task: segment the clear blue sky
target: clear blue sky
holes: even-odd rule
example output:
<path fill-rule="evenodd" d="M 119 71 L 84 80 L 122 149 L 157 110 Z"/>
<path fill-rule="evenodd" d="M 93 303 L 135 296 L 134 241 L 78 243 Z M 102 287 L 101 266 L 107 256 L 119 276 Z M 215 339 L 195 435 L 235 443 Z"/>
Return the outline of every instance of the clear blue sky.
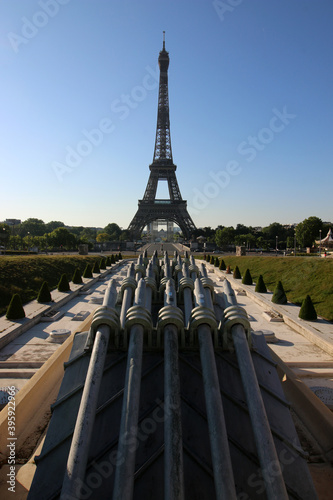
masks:
<path fill-rule="evenodd" d="M 1 71 L 0 88 L 0 160 L 1 170 L 0 219 L 37 217 L 45 221 L 60 220 L 66 224 L 103 227 L 111 221 L 127 228 L 146 187 L 153 155 L 156 126 L 158 89 L 156 78 L 157 58 L 162 46 L 162 31 L 166 30 L 166 48 L 170 54 L 169 89 L 172 150 L 182 196 L 197 227 L 242 224 L 264 226 L 273 222 L 294 223 L 313 215 L 332 222 L 332 175 L 333 4 L 332 0 L 228 0 L 217 2 L 202 0 L 122 0 L 10 0 L 0 4 L 1 39 L 0 44 Z"/>

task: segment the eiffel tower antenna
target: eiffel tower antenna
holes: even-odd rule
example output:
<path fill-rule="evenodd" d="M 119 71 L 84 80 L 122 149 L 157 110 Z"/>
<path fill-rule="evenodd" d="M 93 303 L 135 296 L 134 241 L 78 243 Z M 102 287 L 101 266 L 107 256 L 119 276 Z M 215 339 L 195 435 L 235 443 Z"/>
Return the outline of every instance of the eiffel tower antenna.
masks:
<path fill-rule="evenodd" d="M 142 200 L 139 200 L 137 213 L 135 215 L 128 228 L 134 238 L 140 237 L 142 231 L 144 227 L 155 221 L 161 220 L 176 223 L 180 228 L 185 238 L 188 239 L 196 228 L 187 210 L 187 202 L 182 199 L 175 172 L 177 167 L 173 162 L 171 143 L 169 111 L 168 84 L 168 79 L 169 55 L 165 48 L 165 31 L 163 31 L 163 48 L 159 54 L 158 60 L 160 71 L 158 105 L 157 122 L 153 162 L 150 166 L 150 174 L 145 192 Z M 159 181 L 168 181 L 169 199 L 160 200 L 156 198 L 157 187 Z"/>

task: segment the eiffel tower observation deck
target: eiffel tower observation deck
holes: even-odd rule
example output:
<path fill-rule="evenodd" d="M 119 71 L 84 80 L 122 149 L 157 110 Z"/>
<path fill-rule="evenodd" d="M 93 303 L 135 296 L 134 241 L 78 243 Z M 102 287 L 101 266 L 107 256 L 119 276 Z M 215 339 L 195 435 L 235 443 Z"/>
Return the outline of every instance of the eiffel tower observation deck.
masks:
<path fill-rule="evenodd" d="M 156 133 L 153 162 L 150 166 L 150 174 L 145 192 L 142 200 L 138 201 L 138 209 L 128 228 L 133 238 L 140 237 L 143 228 L 155 221 L 166 221 L 176 223 L 180 228 L 185 238 L 188 239 L 196 228 L 187 210 L 187 202 L 182 199 L 175 172 L 177 167 L 173 162 L 170 129 L 168 86 L 168 77 L 169 55 L 165 48 L 165 32 L 163 32 L 163 49 L 160 51 L 158 60 L 160 71 L 158 109 Z M 169 199 L 156 199 L 156 194 L 159 181 L 168 181 Z"/>

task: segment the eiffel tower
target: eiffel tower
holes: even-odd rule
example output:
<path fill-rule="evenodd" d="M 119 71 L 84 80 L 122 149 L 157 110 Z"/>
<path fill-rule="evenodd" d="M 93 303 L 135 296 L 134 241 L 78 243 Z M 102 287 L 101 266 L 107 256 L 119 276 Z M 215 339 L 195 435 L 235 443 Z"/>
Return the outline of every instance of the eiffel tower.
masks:
<path fill-rule="evenodd" d="M 182 199 L 175 172 L 177 167 L 173 162 L 172 154 L 170 130 L 168 90 L 168 77 L 169 55 L 165 48 L 165 32 L 163 32 L 163 49 L 160 51 L 158 61 L 160 70 L 159 91 L 157 125 L 153 163 L 149 166 L 150 170 L 150 175 L 143 199 L 138 201 L 138 209 L 128 228 L 133 238 L 139 238 L 144 227 L 155 221 L 170 221 L 176 223 L 180 228 L 185 238 L 188 239 L 196 228 L 187 210 L 187 202 Z M 169 192 L 169 199 L 156 199 L 157 186 L 159 181 L 167 181 Z"/>

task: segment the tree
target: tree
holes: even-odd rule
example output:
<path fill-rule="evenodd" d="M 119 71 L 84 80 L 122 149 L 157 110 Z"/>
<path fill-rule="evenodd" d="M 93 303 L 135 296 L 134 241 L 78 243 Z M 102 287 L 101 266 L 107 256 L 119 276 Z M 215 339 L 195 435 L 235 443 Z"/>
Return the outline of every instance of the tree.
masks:
<path fill-rule="evenodd" d="M 37 247 L 41 250 L 46 250 L 48 246 L 48 240 L 47 235 L 43 235 L 45 236 L 37 236 L 33 238 L 33 245 Z"/>
<path fill-rule="evenodd" d="M 10 226 L 8 224 L 4 223 L 0 223 L 0 245 L 5 246 L 7 246 L 10 238 L 11 234 Z"/>
<path fill-rule="evenodd" d="M 82 226 L 71 226 L 70 229 L 71 233 L 78 237 L 80 237 L 82 232 L 86 229 Z"/>
<path fill-rule="evenodd" d="M 276 286 L 271 300 L 273 303 L 280 304 L 286 304 L 287 302 L 287 298 L 281 281 L 278 281 L 277 285 Z"/>
<path fill-rule="evenodd" d="M 296 230 L 296 235 L 297 241 L 301 246 L 306 247 L 311 247 L 314 243 L 316 239 L 319 240 L 319 231 L 322 230 L 323 224 L 321 219 L 315 216 L 311 216 L 303 221 L 297 225 Z"/>
<path fill-rule="evenodd" d="M 231 226 L 229 227 L 225 227 L 222 229 L 218 229 L 215 234 L 215 240 L 216 244 L 220 247 L 224 245 L 228 245 L 233 244 L 235 235 L 235 231 L 233 227 Z"/>
<path fill-rule="evenodd" d="M 81 272 L 79 268 L 76 268 L 72 278 L 72 282 L 75 284 L 80 284 L 82 283 Z"/>
<path fill-rule="evenodd" d="M 131 239 L 130 236 L 130 234 L 128 230 L 123 230 L 119 237 L 119 241 L 126 241 Z M 179 236 L 179 233 L 177 233 L 173 236 L 175 237 L 176 235 L 178 240 Z"/>
<path fill-rule="evenodd" d="M 11 300 L 6 313 L 6 318 L 10 320 L 12 320 L 21 319 L 25 317 L 25 313 L 22 304 L 21 298 L 19 294 L 14 294 Z"/>
<path fill-rule="evenodd" d="M 23 243 L 25 248 L 28 250 L 32 247 L 34 243 L 33 242 L 33 237 L 29 234 L 28 234 L 22 238 Z"/>
<path fill-rule="evenodd" d="M 236 245 L 237 245 L 241 246 L 246 245 L 247 241 L 247 234 L 237 234 L 239 235 L 235 235 L 235 239 L 234 240 Z"/>
<path fill-rule="evenodd" d="M 255 289 L 255 292 L 260 293 L 267 293 L 267 289 L 263 279 L 263 276 L 261 275 L 259 275 L 258 281 L 257 281 Z"/>
<path fill-rule="evenodd" d="M 122 232 L 121 228 L 115 223 L 109 223 L 104 229 L 103 233 L 104 232 L 110 235 L 109 240 L 110 241 L 115 241 L 119 240 L 119 238 Z"/>
<path fill-rule="evenodd" d="M 76 238 L 68 229 L 61 227 L 60 227 L 49 233 L 48 238 L 49 244 L 54 247 L 64 247 L 67 249 L 71 249 L 76 247 Z"/>
<path fill-rule="evenodd" d="M 20 250 L 23 248 L 23 244 L 22 239 L 19 235 L 11 235 L 7 244 L 8 248 L 16 250 Z M 1 232 L 1 228 L 0 230 Z"/>
<path fill-rule="evenodd" d="M 37 298 L 37 302 L 42 303 L 47 303 L 51 301 L 51 295 L 49 290 L 48 283 L 45 281 L 44 281 L 39 291 Z"/>
<path fill-rule="evenodd" d="M 294 237 L 288 236 L 287 239 L 287 243 L 286 241 L 287 248 L 294 248 L 294 242 L 295 244 Z"/>
<path fill-rule="evenodd" d="M 47 232 L 45 223 L 41 220 L 36 218 L 29 218 L 21 224 L 19 231 L 20 236 L 24 236 L 28 235 L 29 232 L 31 236 L 42 236 Z"/>
<path fill-rule="evenodd" d="M 59 221 L 51 221 L 45 224 L 47 234 L 48 233 L 49 233 L 60 227 L 64 227 L 65 225 L 63 222 Z"/>
<path fill-rule="evenodd" d="M 70 290 L 70 288 L 68 280 L 66 273 L 63 273 L 58 284 L 58 288 L 57 286 L 58 291 L 63 292 L 71 291 Z"/>
<path fill-rule="evenodd" d="M 91 264 L 87 264 L 83 273 L 83 277 L 86 278 L 91 278 L 93 277 L 92 273 L 92 269 L 90 265 Z"/>
<path fill-rule="evenodd" d="M 237 224 L 235 231 L 235 233 L 239 235 L 242 234 L 246 234 L 250 233 L 252 228 L 246 226 L 242 224 Z"/>
<path fill-rule="evenodd" d="M 80 234 L 81 241 L 82 240 L 84 240 L 84 242 L 88 242 L 93 241 L 94 243 L 96 236 L 96 230 L 92 228 L 87 228 L 84 228 Z"/>
<path fill-rule="evenodd" d="M 252 285 L 252 277 L 249 269 L 246 269 L 246 271 L 243 277 L 242 282 L 244 284 L 248 285 Z"/>
<path fill-rule="evenodd" d="M 277 235 L 279 241 L 285 241 L 286 239 L 286 230 L 282 224 L 275 222 L 268 226 L 263 228 L 262 232 L 265 237 L 270 240 L 275 240 Z"/>
<path fill-rule="evenodd" d="M 310 296 L 308 295 L 307 295 L 302 304 L 301 308 L 299 312 L 299 318 L 310 321 L 313 321 L 317 319 L 317 314 L 313 304 Z"/>
<path fill-rule="evenodd" d="M 226 270 L 226 266 L 224 261 L 222 258 L 219 265 L 219 269 L 222 270 Z"/>
<path fill-rule="evenodd" d="M 110 241 L 110 236 L 109 234 L 105 232 L 102 232 L 97 235 L 96 240 L 99 243 L 101 243 L 105 242 Z"/>
<path fill-rule="evenodd" d="M 256 241 L 257 246 L 259 249 L 261 248 L 265 250 L 268 248 L 268 244 L 264 237 L 259 235 Z"/>
<path fill-rule="evenodd" d="M 239 269 L 238 266 L 236 266 L 233 273 L 233 278 L 237 279 L 241 279 L 241 274 Z"/>
<path fill-rule="evenodd" d="M 99 265 L 97 259 L 94 264 L 92 272 L 95 273 L 100 273 L 100 270 Z"/>

